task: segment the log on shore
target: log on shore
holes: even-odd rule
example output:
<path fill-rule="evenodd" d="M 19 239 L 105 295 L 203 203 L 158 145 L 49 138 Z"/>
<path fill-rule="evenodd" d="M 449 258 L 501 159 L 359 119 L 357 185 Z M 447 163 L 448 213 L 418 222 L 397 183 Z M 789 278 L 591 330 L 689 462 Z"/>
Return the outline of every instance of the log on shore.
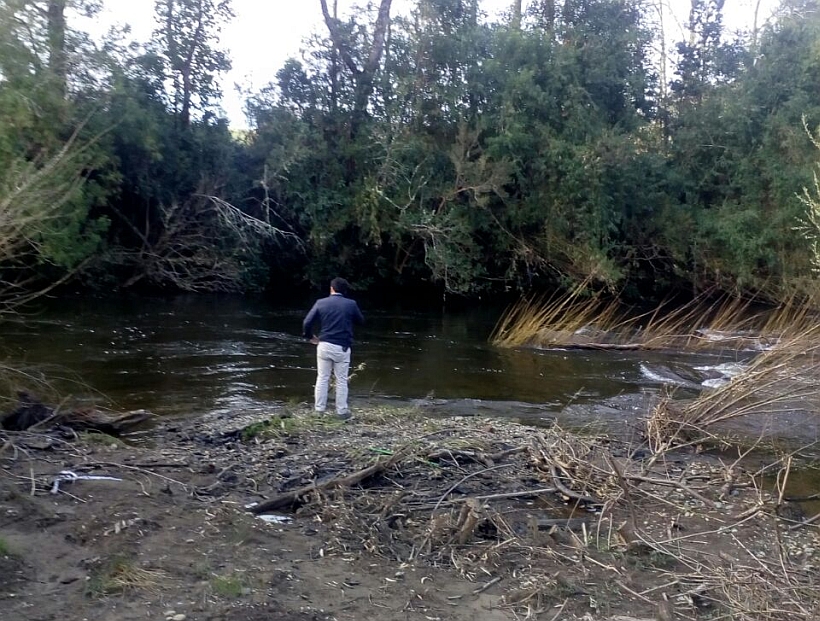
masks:
<path fill-rule="evenodd" d="M 313 492 L 322 491 L 339 488 L 351 487 L 360 483 L 389 469 L 407 455 L 407 451 L 398 451 L 389 457 L 380 459 L 372 465 L 346 476 L 335 477 L 320 483 L 313 483 L 289 492 L 284 493 L 248 509 L 251 513 L 260 514 L 279 509 L 294 509 L 304 503 L 303 497 Z"/>
<path fill-rule="evenodd" d="M 95 431 L 113 436 L 120 436 L 132 430 L 152 418 L 153 414 L 145 410 L 138 410 L 116 414 L 108 414 L 95 410 L 77 411 L 68 412 L 59 418 L 58 423 L 76 430 Z"/>
<path fill-rule="evenodd" d="M 123 435 L 153 417 L 149 411 L 139 410 L 122 413 L 108 413 L 92 408 L 75 409 L 62 412 L 57 408 L 46 405 L 36 397 L 26 392 L 19 392 L 18 403 L 14 410 L 0 417 L 0 428 L 16 432 L 42 430 L 48 427 L 62 426 L 78 431 L 95 431 L 114 436 Z"/>

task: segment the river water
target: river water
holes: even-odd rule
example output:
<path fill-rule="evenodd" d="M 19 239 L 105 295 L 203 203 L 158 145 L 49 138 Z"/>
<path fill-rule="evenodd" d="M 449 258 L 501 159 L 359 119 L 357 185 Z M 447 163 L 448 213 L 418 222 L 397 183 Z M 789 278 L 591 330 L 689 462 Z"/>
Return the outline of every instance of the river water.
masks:
<path fill-rule="evenodd" d="M 0 336 L 0 353 L 10 366 L 37 368 L 52 379 L 61 378 L 63 393 L 92 394 L 115 409 L 147 409 L 161 415 L 171 415 L 269 408 L 273 403 L 310 401 L 314 376 L 314 348 L 300 337 L 301 321 L 308 306 L 278 305 L 269 300 L 226 296 L 184 296 L 171 298 L 65 299 L 53 302 L 15 322 L 4 324 Z M 457 412 L 508 414 L 529 419 L 550 418 L 569 406 L 596 406 L 627 395 L 653 394 L 671 376 L 673 382 L 696 388 L 704 378 L 702 371 L 735 362 L 730 358 L 708 355 L 685 356 L 666 353 L 539 350 L 503 350 L 489 345 L 488 338 L 503 309 L 478 306 L 468 312 L 450 313 L 371 308 L 363 304 L 368 323 L 357 331 L 352 366 L 363 364 L 351 382 L 352 403 L 385 399 L 445 407 Z"/>
<path fill-rule="evenodd" d="M 310 403 L 315 372 L 315 349 L 300 337 L 301 321 L 309 305 L 279 305 L 264 299 L 216 296 L 182 296 L 173 298 L 62 299 L 0 327 L 0 358 L 7 367 L 42 375 L 53 385 L 43 398 L 60 399 L 70 395 L 121 411 L 145 409 L 162 416 L 194 416 L 207 413 L 264 412 L 284 403 Z M 699 354 L 528 349 L 506 350 L 491 346 L 487 341 L 503 309 L 479 306 L 468 312 L 449 313 L 363 307 L 368 324 L 357 331 L 352 366 L 363 364 L 351 381 L 351 406 L 376 402 L 413 403 L 434 413 L 507 416 L 537 424 L 559 418 L 565 425 L 599 423 L 617 434 L 636 437 L 655 395 L 665 385 L 677 386 L 676 397 L 693 396 L 737 372 L 751 353 Z M 820 437 L 816 416 L 788 416 L 777 432 L 807 445 Z M 820 484 L 820 471 L 811 469 L 791 474 L 790 494 L 815 494 Z M 758 426 L 743 430 L 752 438 L 763 429 Z M 820 504 L 808 508 L 820 512 Z"/>

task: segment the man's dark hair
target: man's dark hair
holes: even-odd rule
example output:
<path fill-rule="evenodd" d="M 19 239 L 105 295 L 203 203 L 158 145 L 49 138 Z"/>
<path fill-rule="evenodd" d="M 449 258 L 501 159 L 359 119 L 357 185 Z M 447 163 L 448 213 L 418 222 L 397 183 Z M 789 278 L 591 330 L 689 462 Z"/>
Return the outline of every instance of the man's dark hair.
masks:
<path fill-rule="evenodd" d="M 331 281 L 330 285 L 334 290 L 337 293 L 341 294 L 346 297 L 348 294 L 350 289 L 350 285 L 346 279 L 340 277 L 336 277 Z"/>

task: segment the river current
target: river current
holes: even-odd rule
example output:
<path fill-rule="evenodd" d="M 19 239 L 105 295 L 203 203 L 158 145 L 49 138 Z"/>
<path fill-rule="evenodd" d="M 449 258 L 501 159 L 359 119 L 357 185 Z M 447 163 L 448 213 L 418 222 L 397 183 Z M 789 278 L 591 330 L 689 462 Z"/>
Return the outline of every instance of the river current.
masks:
<path fill-rule="evenodd" d="M 65 299 L 51 302 L 18 320 L 4 324 L 0 336 L 0 354 L 9 366 L 34 369 L 60 384 L 61 392 L 90 395 L 118 410 L 147 409 L 163 416 L 267 408 L 274 404 L 310 401 L 314 376 L 314 349 L 300 337 L 301 321 L 309 305 L 281 305 L 270 300 L 227 296 L 181 296 L 170 298 Z M 593 406 L 621 396 L 651 394 L 667 383 L 693 391 L 737 371 L 737 361 L 727 356 L 642 352 L 582 351 L 522 349 L 504 351 L 487 342 L 503 309 L 477 305 L 468 312 L 423 312 L 394 308 L 375 308 L 362 304 L 368 323 L 357 331 L 353 354 L 352 403 L 379 400 L 446 406 L 464 414 L 475 408 L 485 413 L 507 414 L 529 418 L 550 417 L 570 406 Z"/>

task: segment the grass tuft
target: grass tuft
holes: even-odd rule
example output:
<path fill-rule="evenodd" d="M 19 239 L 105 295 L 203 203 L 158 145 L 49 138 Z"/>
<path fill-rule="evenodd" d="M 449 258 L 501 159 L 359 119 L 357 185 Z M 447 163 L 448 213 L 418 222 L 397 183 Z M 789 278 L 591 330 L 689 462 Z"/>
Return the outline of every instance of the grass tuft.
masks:
<path fill-rule="evenodd" d="M 122 447 L 126 446 L 122 440 L 114 436 L 105 433 L 94 431 L 86 431 L 79 434 L 81 441 L 87 444 L 107 447 L 115 444 L 118 447 Z"/>
<path fill-rule="evenodd" d="M 243 595 L 244 585 L 244 581 L 234 573 L 230 575 L 221 575 L 213 576 L 210 582 L 213 593 L 219 597 L 236 599 Z"/>
<path fill-rule="evenodd" d="M 798 410 L 814 416 L 820 409 L 820 325 L 798 324 L 796 328 L 778 323 L 783 315 L 771 324 L 773 335 L 778 327 L 781 331 L 775 345 L 754 357 L 742 372 L 720 387 L 703 392 L 700 396 L 682 407 L 674 408 L 668 396 L 662 398 L 647 420 L 647 434 L 653 449 L 658 451 L 672 443 L 710 436 L 712 428 L 732 420 L 747 417 L 755 417 L 760 427 L 765 429 L 774 417 L 784 417 Z"/>
<path fill-rule="evenodd" d="M 93 572 L 86 586 L 86 594 L 90 597 L 101 597 L 106 595 L 123 593 L 128 591 L 139 590 L 154 592 L 159 591 L 161 583 L 167 580 L 167 574 L 159 570 L 149 570 L 138 567 L 133 559 L 123 556 L 116 556 Z"/>
<path fill-rule="evenodd" d="M 344 425 L 343 421 L 331 415 L 312 414 L 306 415 L 277 415 L 265 420 L 254 423 L 243 429 L 241 433 L 241 439 L 245 442 L 256 442 L 293 436 L 302 433 L 337 429 Z"/>

